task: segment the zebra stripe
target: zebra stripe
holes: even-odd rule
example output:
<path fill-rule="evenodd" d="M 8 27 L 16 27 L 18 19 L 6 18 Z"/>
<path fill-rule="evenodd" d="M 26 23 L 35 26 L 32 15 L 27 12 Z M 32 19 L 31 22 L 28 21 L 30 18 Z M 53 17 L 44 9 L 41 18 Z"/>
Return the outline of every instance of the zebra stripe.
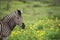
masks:
<path fill-rule="evenodd" d="M 23 30 L 25 27 L 25 25 L 22 21 L 22 17 L 21 12 L 22 11 L 18 10 L 13 13 L 4 17 L 0 22 L 0 33 L 1 37 L 0 35 L 0 40 L 7 40 L 7 38 L 10 34 L 13 29 L 17 24 L 22 27 Z"/>

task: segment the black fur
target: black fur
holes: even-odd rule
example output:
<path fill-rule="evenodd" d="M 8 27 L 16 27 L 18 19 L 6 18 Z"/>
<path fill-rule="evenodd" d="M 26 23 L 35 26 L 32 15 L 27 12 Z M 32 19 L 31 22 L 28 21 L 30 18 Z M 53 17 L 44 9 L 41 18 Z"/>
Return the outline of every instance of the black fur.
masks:
<path fill-rule="evenodd" d="M 19 15 L 21 15 L 21 11 L 19 10 L 17 10 Z"/>

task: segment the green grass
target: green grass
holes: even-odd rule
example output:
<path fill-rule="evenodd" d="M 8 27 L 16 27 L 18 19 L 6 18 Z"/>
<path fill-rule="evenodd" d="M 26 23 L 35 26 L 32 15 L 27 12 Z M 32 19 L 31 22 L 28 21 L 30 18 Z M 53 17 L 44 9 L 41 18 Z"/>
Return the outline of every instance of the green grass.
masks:
<path fill-rule="evenodd" d="M 15 35 L 14 33 L 13 36 L 11 37 L 11 35 L 9 36 L 9 40 L 44 40 L 44 38 L 46 38 L 46 40 L 50 40 L 49 38 L 52 38 L 50 37 L 50 32 L 52 36 L 53 34 L 55 35 L 54 33 L 56 33 L 56 31 L 55 30 L 52 31 L 51 30 L 48 30 L 50 28 L 50 26 L 47 26 L 51 24 L 55 24 L 53 26 L 56 26 L 57 24 L 60 24 L 60 22 L 56 22 L 55 20 L 54 21 L 53 23 L 49 21 L 47 25 L 45 25 L 47 28 L 45 28 L 44 30 L 42 29 L 43 26 L 42 25 L 46 24 L 46 23 L 48 19 L 46 19 L 46 17 L 51 17 L 51 16 L 49 16 L 49 12 L 52 12 L 53 14 L 52 15 L 55 15 L 59 17 L 60 16 L 60 7 L 59 6 L 49 6 L 49 4 L 46 4 L 46 3 L 41 3 L 41 2 L 27 2 L 28 3 L 18 2 L 18 1 L 11 2 L 11 4 L 10 4 L 10 9 L 8 11 L 5 9 L 6 8 L 6 1 L 3 2 L 0 2 L 1 3 L 0 8 L 1 10 L 0 11 L 1 13 L 3 13 L 2 15 L 5 16 L 13 12 L 18 9 L 23 9 L 22 17 L 23 16 L 23 20 L 26 26 L 26 28 L 24 30 L 19 27 L 19 26 L 17 26 L 14 28 L 13 32 L 15 32 L 16 33 L 17 31 L 18 35 L 17 34 Z M 47 31 L 48 35 L 47 34 L 43 35 L 42 37 L 43 37 L 43 39 L 41 39 L 41 37 L 39 36 L 43 32 L 39 33 L 40 31 L 44 31 L 45 30 L 45 32 Z M 43 21 L 40 23 L 40 21 L 39 20 L 44 20 L 44 21 Z M 35 4 L 37 7 L 34 7 Z M 32 27 L 31 29 L 30 27 Z M 54 33 L 52 33 L 53 31 Z M 18 31 L 19 31 L 19 34 Z M 55 17 L 54 18 L 55 19 Z M 24 31 L 26 31 L 24 32 Z M 22 32 L 20 33 L 20 32 Z M 53 19 L 53 18 L 52 18 Z M 46 20 L 45 20 L 46 19 Z M 50 19 L 49 19 L 50 20 Z M 35 26 L 34 25 L 35 25 Z M 37 26 L 36 26 L 37 25 Z M 32 30 L 33 29 L 33 30 Z M 40 30 L 39 29 L 40 29 Z M 41 30 L 42 29 L 42 30 Z M 50 31 L 51 31 L 51 32 Z M 35 34 L 36 33 L 36 34 Z M 52 40 L 52 39 L 51 40 Z"/>

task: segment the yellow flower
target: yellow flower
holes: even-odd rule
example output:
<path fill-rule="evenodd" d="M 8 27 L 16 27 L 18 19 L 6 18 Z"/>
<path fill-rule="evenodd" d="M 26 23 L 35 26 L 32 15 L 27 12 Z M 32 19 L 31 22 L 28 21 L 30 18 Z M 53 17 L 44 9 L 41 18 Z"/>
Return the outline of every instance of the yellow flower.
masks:
<path fill-rule="evenodd" d="M 56 19 L 56 22 L 60 21 Z"/>
<path fill-rule="evenodd" d="M 53 26 L 52 28 L 51 26 L 50 30 L 54 30 Z"/>
<path fill-rule="evenodd" d="M 58 22 L 59 21 L 57 16 L 56 18 L 56 22 Z"/>
<path fill-rule="evenodd" d="M 43 20 L 39 20 L 39 23 L 43 22 L 41 21 Z"/>
<path fill-rule="evenodd" d="M 21 33 L 20 31 L 14 31 L 11 33 L 11 37 L 12 37 Z"/>
<path fill-rule="evenodd" d="M 36 22 L 35 25 L 36 26 L 40 23 Z"/>
<path fill-rule="evenodd" d="M 32 30 L 33 29 L 31 25 L 30 29 Z"/>
<path fill-rule="evenodd" d="M 57 25 L 60 26 L 60 24 Z"/>
<path fill-rule="evenodd" d="M 34 28 L 36 25 L 33 25 Z"/>
<path fill-rule="evenodd" d="M 58 17 L 55 18 L 58 19 Z"/>
<path fill-rule="evenodd" d="M 17 35 L 21 33 L 20 31 L 16 31 L 15 34 Z"/>
<path fill-rule="evenodd" d="M 50 21 L 49 18 L 48 21 Z"/>
<path fill-rule="evenodd" d="M 41 31 L 40 33 L 40 37 L 44 36 L 45 35 L 45 31 Z"/>
<path fill-rule="evenodd" d="M 17 35 L 18 35 L 18 32 L 14 33 Z"/>
<path fill-rule="evenodd" d="M 18 33 L 21 33 L 19 30 Z"/>
<path fill-rule="evenodd" d="M 37 33 L 41 32 L 39 31 L 41 30 L 37 30 Z"/>
<path fill-rule="evenodd" d="M 11 34 L 11 36 L 12 38 L 15 34 L 14 30 Z"/>

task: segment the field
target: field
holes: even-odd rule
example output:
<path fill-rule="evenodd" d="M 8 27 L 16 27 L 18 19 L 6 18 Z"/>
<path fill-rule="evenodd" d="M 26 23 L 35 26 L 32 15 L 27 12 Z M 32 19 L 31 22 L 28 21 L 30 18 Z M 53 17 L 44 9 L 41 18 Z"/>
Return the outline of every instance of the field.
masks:
<path fill-rule="evenodd" d="M 15 2 L 11 2 L 11 4 L 9 5 L 11 5 L 9 10 L 7 11 L 2 9 L 7 6 L 5 4 L 7 3 L 5 2 L 0 2 L 0 3 L 4 3 L 2 4 L 4 5 L 0 6 L 1 11 L 0 9 L 1 12 L 2 10 L 1 14 L 2 12 L 2 16 L 8 15 L 9 14 L 13 12 L 18 9 L 21 9 L 23 11 L 22 16 L 23 16 L 23 20 L 26 26 L 25 29 L 22 29 L 17 25 L 12 32 L 8 39 L 9 40 L 60 40 L 60 33 L 59 35 L 60 31 L 59 33 L 60 29 L 60 18 L 59 20 L 60 12 L 60 7 L 58 6 L 49 6 L 49 4 L 45 3 L 37 2 L 39 1 L 35 2 L 29 2 L 25 3 L 16 1 Z M 3 11 L 4 11 L 4 12 L 3 13 Z"/>

